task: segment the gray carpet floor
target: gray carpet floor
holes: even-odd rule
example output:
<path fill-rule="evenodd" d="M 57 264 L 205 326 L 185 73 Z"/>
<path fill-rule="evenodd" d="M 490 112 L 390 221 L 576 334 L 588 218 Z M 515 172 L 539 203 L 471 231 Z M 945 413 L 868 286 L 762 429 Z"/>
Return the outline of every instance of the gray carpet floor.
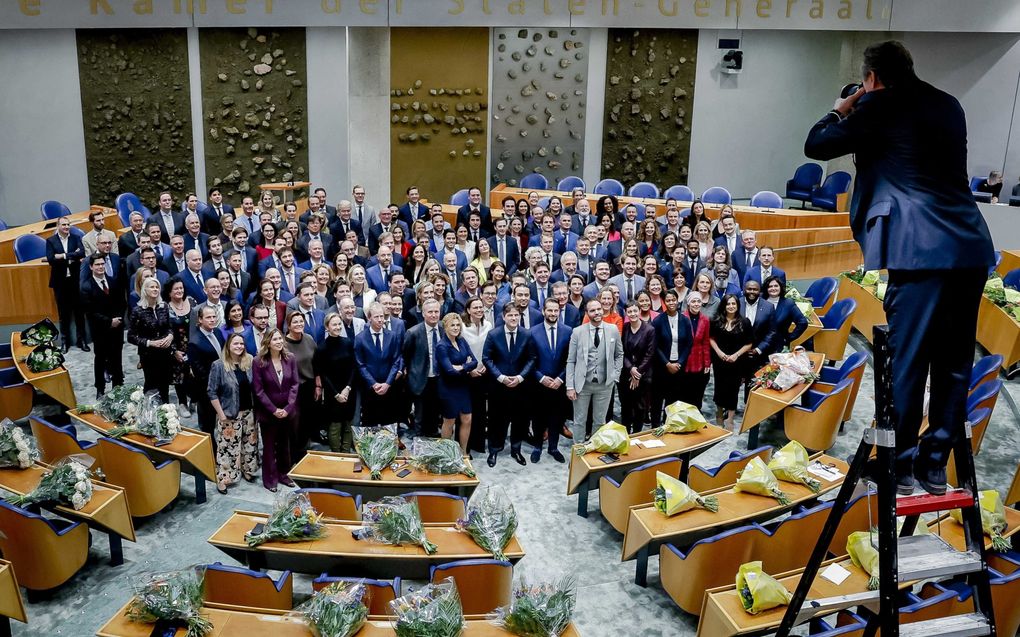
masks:
<path fill-rule="evenodd" d="M 649 637 L 694 635 L 697 619 L 679 610 L 659 586 L 657 557 L 651 557 L 647 589 L 633 585 L 634 562 L 620 562 L 621 537 L 598 513 L 598 491 L 592 492 L 589 519 L 576 516 L 576 497 L 566 495 L 567 467 L 544 456 L 538 464 L 520 467 L 504 455 L 492 470 L 475 454 L 481 483 L 502 484 L 512 497 L 520 519 L 518 536 L 527 554 L 517 567 L 518 572 L 543 578 L 573 575 L 577 585 L 576 626 L 587 637 L 634 633 Z M 14 635 L 91 635 L 130 598 L 132 585 L 143 573 L 217 561 L 234 562 L 206 542 L 208 537 L 229 516 L 231 509 L 269 510 L 274 496 L 260 486 L 242 483 L 223 497 L 209 484 L 209 501 L 201 506 L 194 503 L 191 478 L 183 480 L 180 499 L 168 509 L 148 519 L 137 521 L 137 543 L 124 543 L 125 564 L 111 568 L 105 536 L 95 533 L 87 565 L 73 578 L 46 599 L 28 605 L 29 625 L 14 623 Z M 977 461 L 982 488 L 997 488 L 1004 494 L 1020 459 L 1020 430 L 1007 401 L 1000 397 Z M 842 458 L 853 451 L 874 412 L 871 366 L 867 368 L 852 419 L 830 453 Z M 73 349 L 67 360 L 80 401 L 92 401 L 92 355 Z M 703 454 L 695 462 L 705 467 L 719 464 L 733 449 L 746 449 L 747 435 L 732 437 Z M 760 444 L 785 445 L 781 423 L 763 424 Z M 124 348 L 130 383 L 141 381 L 130 346 Z M 310 576 L 295 576 L 295 596 L 310 595 Z M 39 404 L 35 411 L 43 416 L 60 411 L 53 404 Z M 706 395 L 705 415 L 714 418 L 711 385 Z M 846 353 L 868 346 L 854 334 Z M 1006 392 L 1015 397 L 1020 389 L 1016 382 L 1006 382 Z M 81 438 L 94 439 L 94 434 L 79 427 Z M 570 451 L 563 442 L 562 452 Z"/>

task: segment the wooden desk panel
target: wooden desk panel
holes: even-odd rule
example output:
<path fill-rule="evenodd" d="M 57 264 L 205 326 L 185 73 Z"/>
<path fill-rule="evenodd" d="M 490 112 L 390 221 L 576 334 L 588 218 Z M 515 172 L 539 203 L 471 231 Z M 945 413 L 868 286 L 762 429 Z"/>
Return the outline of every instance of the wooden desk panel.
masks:
<path fill-rule="evenodd" d="M 19 264 L 0 264 L 0 296 L 4 301 L 0 306 L 0 325 L 32 324 L 48 317 L 55 320 L 58 316 L 55 297 L 49 287 L 50 267 L 43 259 Z"/>
<path fill-rule="evenodd" d="M 34 234 L 44 239 L 50 236 L 56 232 L 57 220 L 53 219 L 15 227 L 0 231 L 0 264 L 13 264 L 17 262 L 14 253 L 13 245 L 18 236 L 29 234 Z M 123 226 L 115 209 L 103 206 L 93 205 L 89 210 L 73 213 L 69 217 L 73 226 L 78 227 L 85 232 L 91 231 L 91 225 L 88 219 L 89 214 L 93 211 L 100 211 L 104 212 L 105 228 L 114 232 Z"/>
<path fill-rule="evenodd" d="M 996 269 L 1000 276 L 1004 276 L 1009 272 L 1020 267 L 1020 250 L 1003 250 L 1001 253 L 1001 260 Z"/>
<path fill-rule="evenodd" d="M 0 559 L 0 616 L 10 618 L 27 624 L 27 617 L 13 565 L 9 561 Z"/>
<path fill-rule="evenodd" d="M 776 265 L 785 271 L 789 280 L 815 279 L 827 276 L 836 276 L 840 273 L 854 268 L 862 263 L 863 258 L 859 245 L 854 241 L 844 241 L 831 244 L 809 245 L 775 249 Z"/>
<path fill-rule="evenodd" d="M 838 299 L 851 298 L 857 302 L 857 309 L 852 318 L 854 329 L 867 339 L 869 343 L 873 343 L 873 334 L 875 325 L 883 325 L 887 323 L 882 302 L 868 289 L 845 277 L 840 277 L 839 282 Z"/>
<path fill-rule="evenodd" d="M 1020 360 L 1020 325 L 1001 308 L 982 295 L 979 309 L 977 331 L 977 340 L 985 349 L 994 354 L 999 354 L 1003 356 L 1002 370 L 1007 371 Z"/>
<path fill-rule="evenodd" d="M 740 434 L 749 430 L 796 401 L 810 387 L 810 383 L 801 383 L 783 392 L 771 389 L 759 388 L 752 391 L 749 395 L 741 425 Z M 813 364 L 814 373 L 818 373 L 823 365 L 825 359 L 824 354 L 809 352 L 808 355 Z"/>
<path fill-rule="evenodd" d="M 824 228 L 796 228 L 788 229 L 756 230 L 757 245 L 761 247 L 770 247 L 774 249 L 794 247 L 851 240 L 853 239 L 851 229 L 847 226 Z"/>
<path fill-rule="evenodd" d="M 400 479 L 389 466 L 382 470 L 382 480 L 372 480 L 367 468 L 356 474 L 353 469 L 360 459 L 357 455 L 319 451 L 309 451 L 287 474 L 302 486 L 330 485 L 352 493 L 383 493 L 394 495 L 422 489 L 454 492 L 460 495 L 470 495 L 479 484 L 479 479 L 469 477 L 463 474 L 445 475 L 432 474 L 417 470 L 410 466 L 404 467 L 412 472 Z M 465 458 L 465 463 L 471 467 L 471 461 Z M 398 458 L 397 463 L 403 463 L 404 459 Z"/>
<path fill-rule="evenodd" d="M 72 383 L 67 369 L 63 366 L 47 372 L 32 372 L 24 360 L 34 348 L 22 345 L 20 332 L 11 332 L 11 347 L 15 365 L 23 378 L 34 387 L 68 407 L 76 407 L 77 402 Z"/>

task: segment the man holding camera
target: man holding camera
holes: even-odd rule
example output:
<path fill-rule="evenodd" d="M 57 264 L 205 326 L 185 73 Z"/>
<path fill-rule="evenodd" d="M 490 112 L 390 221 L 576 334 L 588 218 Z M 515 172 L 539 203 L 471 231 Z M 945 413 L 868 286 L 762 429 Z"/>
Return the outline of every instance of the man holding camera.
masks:
<path fill-rule="evenodd" d="M 966 124 L 963 110 L 956 98 L 920 80 L 914 73 L 912 57 L 902 43 L 890 41 L 869 46 L 864 53 L 863 85 L 853 91 L 846 89 L 831 111 L 812 127 L 805 144 L 805 155 L 823 161 L 854 152 L 857 172 L 851 207 L 851 228 L 863 251 L 866 269 L 888 269 L 888 285 L 884 306 L 889 327 L 892 381 L 895 388 L 896 470 L 898 493 L 910 494 L 916 481 L 930 494 L 946 492 L 946 464 L 954 441 L 962 434 L 980 298 L 989 268 L 994 264 L 991 236 L 969 190 L 966 157 Z M 926 377 L 931 374 L 929 429 L 918 442 Z"/>

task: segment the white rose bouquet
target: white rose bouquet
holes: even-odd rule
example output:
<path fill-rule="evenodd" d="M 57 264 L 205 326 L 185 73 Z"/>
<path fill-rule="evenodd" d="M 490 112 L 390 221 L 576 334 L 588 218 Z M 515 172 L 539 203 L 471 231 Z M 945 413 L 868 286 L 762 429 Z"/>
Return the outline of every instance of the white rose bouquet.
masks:
<path fill-rule="evenodd" d="M 38 459 L 39 455 L 31 436 L 25 434 L 21 428 L 17 426 L 9 419 L 5 418 L 0 424 L 0 468 L 28 468 Z"/>
<path fill-rule="evenodd" d="M 128 422 L 107 431 L 107 435 L 114 438 L 118 438 L 134 433 L 158 440 L 172 440 L 181 430 L 181 424 L 174 405 L 160 404 L 157 392 L 152 391 L 147 394 L 142 395 L 140 389 L 130 395 L 133 400 L 138 393 L 138 400 L 128 404 L 123 417 Z"/>
<path fill-rule="evenodd" d="M 111 389 L 100 398 L 96 404 L 79 404 L 76 409 L 80 413 L 96 413 L 105 419 L 120 425 L 127 425 L 132 424 L 136 418 L 144 397 L 142 387 L 138 385 L 121 385 Z"/>
<path fill-rule="evenodd" d="M 85 462 L 91 463 L 92 459 L 87 456 L 83 459 L 80 455 L 64 457 L 54 465 L 53 469 L 43 475 L 38 486 L 28 494 L 9 497 L 6 501 L 17 506 L 25 506 L 42 502 L 55 502 L 71 506 L 76 510 L 82 509 L 91 499 L 93 492 L 90 471 Z"/>

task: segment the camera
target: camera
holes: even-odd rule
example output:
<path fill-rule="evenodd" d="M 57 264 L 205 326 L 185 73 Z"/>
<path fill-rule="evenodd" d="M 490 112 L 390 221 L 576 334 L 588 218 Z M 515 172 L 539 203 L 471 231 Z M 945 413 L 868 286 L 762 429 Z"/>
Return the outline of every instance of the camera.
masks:
<path fill-rule="evenodd" d="M 856 83 L 850 83 L 843 86 L 840 92 L 840 98 L 845 99 L 852 95 L 862 88 L 862 84 Z"/>

